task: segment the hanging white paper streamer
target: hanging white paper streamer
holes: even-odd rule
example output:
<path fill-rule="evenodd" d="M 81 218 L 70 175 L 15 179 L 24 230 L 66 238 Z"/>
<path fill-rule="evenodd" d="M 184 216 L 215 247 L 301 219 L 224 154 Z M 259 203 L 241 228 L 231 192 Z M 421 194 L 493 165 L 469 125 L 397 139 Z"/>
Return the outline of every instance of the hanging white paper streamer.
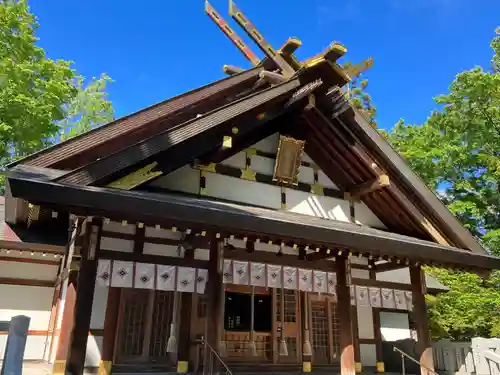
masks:
<path fill-rule="evenodd" d="M 177 291 L 182 292 L 189 292 L 193 293 L 195 290 L 195 269 L 190 267 L 177 267 Z"/>
<path fill-rule="evenodd" d="M 327 291 L 329 294 L 336 295 L 336 274 L 334 273 L 328 272 L 327 275 L 328 284 L 327 287 Z"/>
<path fill-rule="evenodd" d="M 396 309 L 403 310 L 407 310 L 406 299 L 404 291 L 395 290 L 394 292 Z"/>
<path fill-rule="evenodd" d="M 370 300 L 368 290 L 368 288 L 364 286 L 356 286 L 356 295 L 357 305 L 360 306 L 370 306 Z"/>
<path fill-rule="evenodd" d="M 412 293 L 411 291 L 406 291 L 405 293 L 406 303 L 408 311 L 412 311 L 413 310 L 413 306 Z"/>
<path fill-rule="evenodd" d="M 272 288 L 281 288 L 282 284 L 282 266 L 272 265 L 268 264 L 266 268 L 267 268 L 267 287 Z"/>
<path fill-rule="evenodd" d="M 284 286 L 283 284 L 284 289 L 295 290 L 297 290 L 298 286 L 298 275 L 297 268 L 283 266 L 283 278 Z"/>
<path fill-rule="evenodd" d="M 304 269 L 298 269 L 299 282 L 298 285 L 299 290 L 305 291 L 308 292 L 312 292 L 313 290 L 313 275 L 312 270 Z"/>
<path fill-rule="evenodd" d="M 257 263 L 251 262 L 251 269 L 250 273 L 251 279 L 251 285 L 265 287 L 266 285 L 266 265 L 263 263 Z"/>
<path fill-rule="evenodd" d="M 208 278 L 208 270 L 206 269 L 197 269 L 196 272 L 197 272 L 196 279 L 196 293 L 200 294 L 204 294 L 205 292 L 207 282 Z"/>
<path fill-rule="evenodd" d="M 155 264 L 137 263 L 136 262 L 135 267 L 134 288 L 145 289 L 155 289 Z"/>
<path fill-rule="evenodd" d="M 327 293 L 327 276 L 326 272 L 322 271 L 317 271 L 316 269 L 313 273 L 314 278 L 313 291 L 319 293 Z"/>
<path fill-rule="evenodd" d="M 249 264 L 248 262 L 238 261 L 233 261 L 233 283 L 239 285 L 249 285 Z"/>
<path fill-rule="evenodd" d="M 354 285 L 350 285 L 350 301 L 352 306 L 356 306 L 357 301 L 356 296 L 356 289 Z"/>
<path fill-rule="evenodd" d="M 385 288 L 381 290 L 382 298 L 382 306 L 383 308 L 394 309 L 396 308 L 394 293 L 395 292 L 391 289 L 385 289 Z"/>
<path fill-rule="evenodd" d="M 162 265 L 157 265 L 156 289 L 166 291 L 176 291 L 176 266 Z"/>
<path fill-rule="evenodd" d="M 133 284 L 133 270 L 134 266 L 133 262 L 121 261 L 113 261 L 113 270 L 111 280 L 111 286 L 114 287 L 128 288 L 132 288 Z"/>
<path fill-rule="evenodd" d="M 374 287 L 370 287 L 369 290 L 370 303 L 372 307 L 377 308 L 378 308 L 382 307 L 381 294 L 381 290 L 378 288 Z"/>
<path fill-rule="evenodd" d="M 96 278 L 97 282 L 97 286 L 105 287 L 109 287 L 110 286 L 111 274 L 111 260 L 101 259 L 98 260 L 97 276 Z"/>
<path fill-rule="evenodd" d="M 233 272 L 232 261 L 227 259 L 224 259 L 223 272 L 223 283 L 228 284 L 233 283 Z"/>

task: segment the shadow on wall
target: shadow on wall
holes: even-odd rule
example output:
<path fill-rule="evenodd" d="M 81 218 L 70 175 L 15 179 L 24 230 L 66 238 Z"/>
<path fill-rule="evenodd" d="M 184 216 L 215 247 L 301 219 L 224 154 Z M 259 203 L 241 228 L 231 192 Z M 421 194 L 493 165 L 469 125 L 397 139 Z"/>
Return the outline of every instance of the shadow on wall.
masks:
<path fill-rule="evenodd" d="M 406 374 L 420 374 L 420 366 L 414 362 L 406 358 L 403 359 L 401 353 L 394 351 L 394 346 L 407 354 L 411 357 L 417 359 L 421 356 L 417 349 L 417 341 L 410 339 L 404 339 L 406 340 L 390 341 L 384 341 L 382 344 L 383 356 L 386 372 L 395 373 L 402 373 L 402 362 L 404 359 L 405 371 Z"/>

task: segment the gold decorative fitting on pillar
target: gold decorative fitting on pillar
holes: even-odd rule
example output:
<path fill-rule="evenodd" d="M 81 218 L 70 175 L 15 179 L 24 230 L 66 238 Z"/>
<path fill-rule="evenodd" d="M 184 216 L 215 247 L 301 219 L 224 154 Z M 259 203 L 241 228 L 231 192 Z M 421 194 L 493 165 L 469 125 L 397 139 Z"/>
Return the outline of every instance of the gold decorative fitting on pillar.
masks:
<path fill-rule="evenodd" d="M 172 232 L 177 232 L 177 227 L 173 226 L 171 229 Z"/>
<path fill-rule="evenodd" d="M 216 164 L 214 163 L 209 163 L 208 165 L 204 165 L 200 164 L 195 165 L 196 168 L 200 170 L 205 172 L 216 173 Z"/>
<path fill-rule="evenodd" d="M 184 374 L 186 374 L 188 371 L 188 361 L 178 361 L 177 368 L 177 373 Z"/>
<path fill-rule="evenodd" d="M 384 362 L 377 362 L 376 365 L 376 369 L 377 373 L 384 373 L 385 371 L 385 367 Z"/>
<path fill-rule="evenodd" d="M 316 195 L 324 196 L 324 189 L 323 185 L 315 183 L 316 184 L 311 184 L 311 193 L 315 194 Z"/>
<path fill-rule="evenodd" d="M 161 228 L 162 227 L 158 224 L 156 224 L 155 227 L 156 230 L 160 230 Z"/>
<path fill-rule="evenodd" d="M 342 255 L 342 251 L 338 251 L 338 255 L 341 256 Z"/>
<path fill-rule="evenodd" d="M 269 245 L 272 245 L 273 243 L 272 239 L 271 241 L 270 239 L 268 242 Z"/>
<path fill-rule="evenodd" d="M 121 223 L 122 226 L 126 226 L 128 224 L 127 220 L 122 220 Z"/>
<path fill-rule="evenodd" d="M 110 224 L 110 220 L 111 222 L 110 218 L 104 218 L 104 223 L 106 224 Z"/>
<path fill-rule="evenodd" d="M 311 362 L 303 362 L 303 372 L 308 373 L 312 371 L 312 369 Z"/>
<path fill-rule="evenodd" d="M 99 365 L 98 374 L 99 375 L 111 375 L 112 371 L 112 366 L 113 362 L 111 361 L 100 361 Z"/>
<path fill-rule="evenodd" d="M 355 372 L 357 373 L 361 373 L 362 371 L 362 364 L 360 362 L 356 362 L 355 365 Z"/>
<path fill-rule="evenodd" d="M 237 133 L 238 135 L 239 129 L 237 127 L 233 127 L 232 129 L 232 133 L 236 135 Z"/>
<path fill-rule="evenodd" d="M 144 228 L 144 223 L 140 222 L 137 224 L 138 229 L 139 228 Z"/>
<path fill-rule="evenodd" d="M 326 252 L 326 254 L 330 254 L 331 250 L 329 249 L 327 249 Z"/>
<path fill-rule="evenodd" d="M 297 244 L 294 243 L 292 247 L 293 249 L 297 249 Z"/>
<path fill-rule="evenodd" d="M 63 375 L 67 372 L 65 372 L 66 368 L 66 360 L 55 360 L 53 365 L 52 374 Z"/>
<path fill-rule="evenodd" d="M 232 148 L 232 137 L 230 136 L 224 136 L 223 139 L 222 147 L 223 149 L 227 149 Z"/>
<path fill-rule="evenodd" d="M 220 233 L 216 233 L 216 238 L 220 238 L 221 237 Z"/>
<path fill-rule="evenodd" d="M 57 218 L 58 216 L 58 212 L 56 211 L 52 211 L 52 218 Z"/>
<path fill-rule="evenodd" d="M 201 234 L 201 236 L 206 236 L 206 231 L 202 231 Z"/>
<path fill-rule="evenodd" d="M 261 120 L 265 118 L 265 113 L 260 113 L 256 116 L 257 118 L 257 119 Z"/>

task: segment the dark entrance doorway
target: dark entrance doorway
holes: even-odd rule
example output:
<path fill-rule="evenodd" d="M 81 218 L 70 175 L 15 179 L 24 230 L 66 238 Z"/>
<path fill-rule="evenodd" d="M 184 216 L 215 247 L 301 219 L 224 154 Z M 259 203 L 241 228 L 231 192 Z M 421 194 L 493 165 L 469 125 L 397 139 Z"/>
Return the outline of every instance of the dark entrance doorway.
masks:
<path fill-rule="evenodd" d="M 225 311 L 225 330 L 230 331 L 243 331 L 248 332 L 251 328 L 251 294 L 246 293 L 226 292 Z M 272 296 L 268 295 L 255 295 L 254 308 L 254 330 L 258 332 L 270 332 L 272 329 Z"/>

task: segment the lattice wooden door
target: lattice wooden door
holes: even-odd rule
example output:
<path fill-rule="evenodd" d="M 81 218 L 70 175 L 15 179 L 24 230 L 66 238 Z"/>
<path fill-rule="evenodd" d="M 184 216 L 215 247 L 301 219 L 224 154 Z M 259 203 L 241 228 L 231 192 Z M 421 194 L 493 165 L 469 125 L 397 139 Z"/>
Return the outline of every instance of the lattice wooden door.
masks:
<path fill-rule="evenodd" d="M 169 336 L 172 313 L 173 296 L 171 292 L 154 291 L 137 289 L 123 289 L 120 301 L 120 310 L 118 320 L 118 327 L 116 351 L 116 360 L 118 363 L 141 362 L 168 362 L 170 357 L 166 350 L 167 341 Z"/>
<path fill-rule="evenodd" d="M 301 340 L 300 332 L 301 330 L 300 319 L 299 292 L 292 290 L 284 290 L 284 327 L 285 339 L 287 344 L 288 356 L 275 356 L 277 363 L 298 363 L 301 361 L 299 347 Z M 280 327 L 281 323 L 281 289 L 276 289 L 276 293 L 275 298 L 276 302 L 275 307 L 276 305 L 276 327 Z M 276 334 L 276 351 L 278 352 L 281 339 L 281 335 L 279 331 Z"/>
<path fill-rule="evenodd" d="M 311 325 L 313 356 L 313 363 L 318 364 L 326 364 L 330 363 L 330 354 L 329 325 L 327 304 L 323 301 L 311 301 Z"/>

